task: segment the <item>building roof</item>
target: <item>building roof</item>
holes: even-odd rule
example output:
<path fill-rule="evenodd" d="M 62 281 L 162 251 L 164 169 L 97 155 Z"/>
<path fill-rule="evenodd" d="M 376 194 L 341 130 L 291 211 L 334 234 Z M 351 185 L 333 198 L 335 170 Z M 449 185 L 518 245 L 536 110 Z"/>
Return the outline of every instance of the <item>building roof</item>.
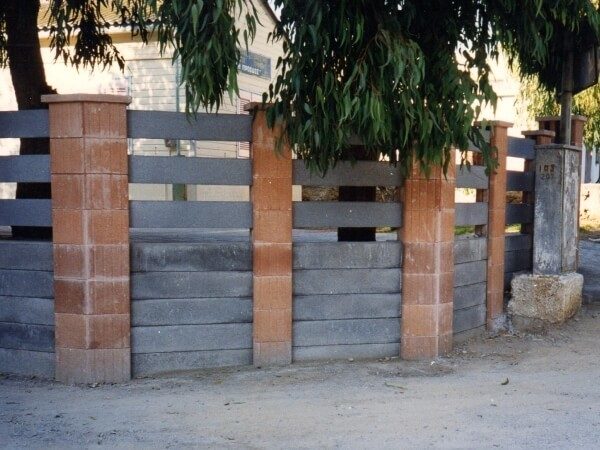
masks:
<path fill-rule="evenodd" d="M 49 23 L 50 13 L 50 1 L 43 1 L 40 7 L 40 10 L 38 16 L 38 31 L 49 31 L 51 24 Z M 105 22 L 104 26 L 107 28 L 118 27 L 128 24 L 123 24 L 118 13 L 105 6 L 106 7 L 102 7 L 102 16 Z M 267 0 L 250 0 L 261 5 L 262 5 L 275 23 L 278 22 L 278 18 L 269 4 Z M 151 19 L 149 23 L 153 23 L 156 19 Z"/>

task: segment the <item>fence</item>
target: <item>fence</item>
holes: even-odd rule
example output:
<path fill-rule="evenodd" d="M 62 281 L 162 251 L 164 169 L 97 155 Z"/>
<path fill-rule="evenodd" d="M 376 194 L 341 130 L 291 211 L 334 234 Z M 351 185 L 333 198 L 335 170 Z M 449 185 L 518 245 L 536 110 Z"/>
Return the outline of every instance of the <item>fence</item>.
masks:
<path fill-rule="evenodd" d="M 492 326 L 503 311 L 505 277 L 531 266 L 533 164 L 526 162 L 524 172 L 505 171 L 506 155 L 533 161 L 535 140 L 507 138 L 507 124 L 496 123 L 490 131 L 491 141 L 499 150 L 500 169 L 488 177 L 476 156 L 472 168 L 451 168 L 447 177 L 437 169 L 427 178 L 416 172 L 403 181 L 397 169 L 384 162 L 341 163 L 323 178 L 308 172 L 301 161 L 293 160 L 288 147 L 278 156 L 272 151 L 279 128 L 268 129 L 264 111 L 256 110 L 254 115 L 201 115 L 194 121 L 179 113 L 126 111 L 126 97 L 77 95 L 49 97 L 50 110 L 0 113 L 0 137 L 50 137 L 52 155 L 0 157 L 0 182 L 52 182 L 52 200 L 0 200 L 0 226 L 54 226 L 53 243 L 5 239 L 0 241 L 0 370 L 52 376 L 64 381 L 119 381 L 135 375 L 213 366 L 251 364 L 259 365 L 317 359 L 394 356 L 400 353 L 407 358 L 434 357 L 450 350 L 453 336 Z M 252 142 L 252 160 L 127 156 L 127 140 L 143 138 Z M 128 201 L 127 184 L 145 183 L 249 186 L 251 201 Z M 398 190 L 397 202 L 292 202 L 292 186 L 388 186 Z M 389 227 L 375 242 L 338 242 L 329 230 L 341 227 Z M 453 204 L 456 188 L 476 189 L 476 203 Z M 521 204 L 506 204 L 506 191 L 522 191 Z M 475 234 L 454 238 L 455 226 L 473 226 Z M 519 233 L 505 236 L 505 224 L 522 224 Z"/>

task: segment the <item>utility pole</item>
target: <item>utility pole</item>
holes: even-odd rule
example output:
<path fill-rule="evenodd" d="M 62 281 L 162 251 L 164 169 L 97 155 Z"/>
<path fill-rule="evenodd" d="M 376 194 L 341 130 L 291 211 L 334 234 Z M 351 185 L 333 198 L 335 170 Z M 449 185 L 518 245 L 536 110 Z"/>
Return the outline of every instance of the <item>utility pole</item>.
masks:
<path fill-rule="evenodd" d="M 574 73 L 574 55 L 572 35 L 567 31 L 563 40 L 564 44 L 563 52 L 561 102 L 561 112 L 560 135 L 562 144 L 567 145 L 571 144 L 572 127 L 571 122 L 573 95 Z"/>

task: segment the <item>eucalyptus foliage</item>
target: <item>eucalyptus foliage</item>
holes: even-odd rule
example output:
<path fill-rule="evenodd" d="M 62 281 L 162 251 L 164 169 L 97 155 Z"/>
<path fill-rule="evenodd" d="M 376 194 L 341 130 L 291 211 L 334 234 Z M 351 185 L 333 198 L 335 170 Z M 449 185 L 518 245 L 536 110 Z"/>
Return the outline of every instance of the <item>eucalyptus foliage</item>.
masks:
<path fill-rule="evenodd" d="M 349 144 L 359 139 L 373 158 L 383 156 L 407 170 L 416 162 L 426 171 L 433 166 L 447 166 L 453 159 L 452 147 L 466 149 L 470 140 L 481 146 L 488 166 L 494 166 L 494 152 L 483 141 L 480 131 L 472 126 L 482 106 L 497 102 L 491 84 L 490 62 L 502 47 L 523 76 L 539 75 L 543 84 L 551 86 L 560 64 L 563 36 L 569 32 L 577 44 L 600 35 L 600 17 L 596 5 L 588 0 L 273 0 L 282 17 L 271 34 L 272 41 L 283 45 L 284 55 L 278 62 L 276 79 L 263 99 L 274 104 L 269 111 L 270 124 L 282 121 L 288 138 L 298 154 L 311 168 L 323 172 L 348 155 Z M 49 23 L 51 44 L 57 59 L 76 65 L 96 67 L 116 63 L 122 67 L 124 62 L 104 25 L 103 10 L 111 9 L 146 43 L 155 32 L 162 52 L 173 51 L 173 59 L 180 59 L 188 113 L 203 108 L 217 110 L 222 105 L 224 92 L 232 96 L 237 92 L 237 76 L 242 47 L 254 38 L 259 20 L 252 0 L 51 0 Z M 0 1 L 0 62 L 7 63 L 5 15 Z"/>
<path fill-rule="evenodd" d="M 576 36 L 584 27 L 599 36 L 599 13 L 589 0 L 402 0 L 306 1 L 274 0 L 281 11 L 281 20 L 272 36 L 274 40 L 283 42 L 285 54 L 277 65 L 281 72 L 269 96 L 275 104 L 270 116 L 272 121 L 281 118 L 285 121 L 288 135 L 300 156 L 316 169 L 324 171 L 339 159 L 347 142 L 357 135 L 371 152 L 382 154 L 408 170 L 415 160 L 426 170 L 433 165 L 447 166 L 453 159 L 451 146 L 466 149 L 470 138 L 482 147 L 487 167 L 493 167 L 493 150 L 485 145 L 479 130 L 471 127 L 482 105 L 497 102 L 490 81 L 490 59 L 496 58 L 502 46 L 513 63 L 519 62 L 522 76 L 556 70 L 560 64 L 562 33 L 567 31 Z"/>
<path fill-rule="evenodd" d="M 547 88 L 541 85 L 537 77 L 532 77 L 523 81 L 519 94 L 519 103 L 525 106 L 529 118 L 533 120 L 537 117 L 544 116 L 558 116 L 560 113 L 560 106 L 555 91 Z M 597 85 L 574 96 L 573 109 L 574 114 L 585 116 L 587 119 L 584 129 L 584 143 L 589 148 L 600 148 L 600 85 Z"/>

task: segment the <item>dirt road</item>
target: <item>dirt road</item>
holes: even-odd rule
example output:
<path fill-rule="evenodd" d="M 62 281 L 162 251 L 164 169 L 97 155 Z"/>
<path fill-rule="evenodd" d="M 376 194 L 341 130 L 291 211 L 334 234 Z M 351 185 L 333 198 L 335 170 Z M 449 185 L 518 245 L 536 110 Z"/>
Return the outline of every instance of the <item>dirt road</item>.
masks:
<path fill-rule="evenodd" d="M 437 447 L 446 448 L 597 448 L 600 440 L 600 308 L 585 309 L 576 320 L 544 336 L 504 336 L 492 339 L 481 339 L 457 347 L 454 355 L 434 362 L 409 363 L 395 359 L 384 361 L 345 361 L 326 364 L 305 364 L 276 369 L 239 368 L 179 374 L 161 378 L 136 380 L 124 385 L 113 385 L 68 387 L 55 383 L 4 376 L 0 383 L 0 448 L 75 448 L 103 446 L 109 448 L 411 448 Z"/>

